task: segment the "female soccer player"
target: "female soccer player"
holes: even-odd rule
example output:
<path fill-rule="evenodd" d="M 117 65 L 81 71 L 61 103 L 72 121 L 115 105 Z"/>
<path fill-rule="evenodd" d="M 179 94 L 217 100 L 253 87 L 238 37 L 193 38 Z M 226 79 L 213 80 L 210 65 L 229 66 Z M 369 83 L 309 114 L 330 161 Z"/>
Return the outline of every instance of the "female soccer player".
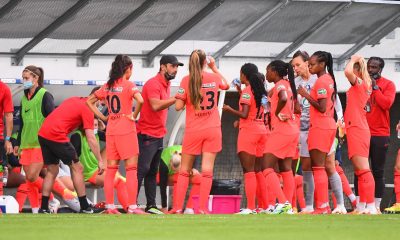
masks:
<path fill-rule="evenodd" d="M 29 195 L 33 214 L 39 211 L 39 203 L 40 193 L 42 188 L 43 180 L 39 175 L 43 167 L 43 160 L 42 153 L 38 139 L 38 132 L 44 120 L 55 108 L 53 96 L 43 87 L 43 82 L 44 72 L 42 68 L 30 65 L 23 70 L 22 75 L 24 90 L 24 94 L 21 101 L 21 108 L 20 127 L 16 145 L 14 148 L 14 155 L 20 155 L 20 163 L 23 167 L 25 174 L 28 187 L 31 193 Z M 56 211 L 53 206 L 55 200 L 51 194 L 50 200 L 51 211 Z"/>
<path fill-rule="evenodd" d="M 84 129 L 79 129 L 72 134 L 71 138 L 71 142 L 75 149 L 76 149 L 79 160 L 83 166 L 83 173 L 85 182 L 89 182 L 95 186 L 104 187 L 105 174 L 98 174 L 98 162 L 95 156 L 92 152 L 89 146 L 88 141 L 85 134 Z M 117 197 L 119 202 L 125 210 L 128 208 L 128 197 L 126 185 L 126 179 L 117 171 L 114 181 L 113 186 L 117 193 Z M 94 133 L 98 142 L 100 138 L 98 134 L 99 129 L 104 130 L 98 125 L 104 125 L 103 123 L 99 124 L 99 121 L 96 117 L 94 120 Z"/>
<path fill-rule="evenodd" d="M 331 54 L 327 52 L 317 51 L 309 58 L 309 70 L 311 74 L 316 74 L 318 77 L 314 85 L 311 89 L 310 94 L 305 91 L 300 90 L 299 94 L 306 99 L 310 104 L 310 126 L 308 138 L 308 147 L 310 154 L 314 179 L 316 202 L 316 208 L 313 213 L 318 214 L 329 213 L 330 211 L 328 199 L 328 177 L 325 168 L 325 160 L 332 147 L 336 132 L 336 123 L 334 117 L 334 103 L 336 96 L 337 89 L 333 71 L 333 63 Z"/>
<path fill-rule="evenodd" d="M 275 83 L 272 93 L 271 102 L 271 121 L 272 129 L 265 146 L 263 165 L 263 172 L 268 190 L 272 190 L 277 197 L 279 203 L 275 208 L 274 213 L 291 213 L 292 207 L 288 200 L 292 201 L 295 185 L 294 176 L 292 170 L 292 161 L 296 154 L 296 149 L 298 144 L 299 134 L 299 129 L 294 116 L 295 110 L 295 103 L 297 100 L 297 92 L 295 86 L 293 69 L 291 65 L 279 60 L 274 60 L 267 67 L 267 72 L 266 77 L 268 81 Z M 283 179 L 283 192 L 280 186 L 279 180 L 274 170 L 274 166 L 278 163 L 281 175 Z"/>
<path fill-rule="evenodd" d="M 350 60 L 345 69 L 345 74 L 351 85 L 350 89 L 347 92 L 347 105 L 345 113 L 345 124 L 347 136 L 348 148 L 348 156 L 353 165 L 355 174 L 358 178 L 360 200 L 357 206 L 356 212 L 360 213 L 377 214 L 377 210 L 375 206 L 375 201 L 374 197 L 375 191 L 375 182 L 371 172 L 368 159 L 369 155 L 370 139 L 371 135 L 366 117 L 365 107 L 372 91 L 371 84 L 371 79 L 367 70 L 367 65 L 365 61 L 361 56 L 353 55 Z"/>
<path fill-rule="evenodd" d="M 129 81 L 132 74 L 133 65 L 131 59 L 125 55 L 117 55 L 110 70 L 108 82 L 93 94 L 87 100 L 88 105 L 95 115 L 104 121 L 108 121 L 106 132 L 107 139 L 106 143 L 107 155 L 107 168 L 104 185 L 104 189 L 106 197 L 106 213 L 111 214 L 119 214 L 114 204 L 114 180 L 121 160 L 125 161 L 126 175 L 126 185 L 128 192 L 128 205 L 127 214 L 141 214 L 145 213 L 137 206 L 137 193 L 138 185 L 137 180 L 138 144 L 135 121 L 141 109 L 143 103 L 143 99 L 138 89 L 134 83 Z M 96 101 L 105 99 L 109 114 L 108 119 L 96 108 Z M 132 114 L 133 99 L 137 100 L 134 112 Z"/>
<path fill-rule="evenodd" d="M 396 201 L 393 206 L 385 209 L 385 212 L 388 213 L 400 213 L 400 149 L 399 147 L 396 160 L 394 168 L 394 188 L 396 197 Z M 400 122 L 399 122 L 396 127 L 396 131 L 399 132 L 400 130 Z"/>
<path fill-rule="evenodd" d="M 239 214 L 250 214 L 255 213 L 255 205 L 257 186 L 257 181 L 255 171 L 255 165 L 256 157 L 262 157 L 264 151 L 267 134 L 267 130 L 264 123 L 264 109 L 262 105 L 262 97 L 266 98 L 267 93 L 264 87 L 263 80 L 259 78 L 257 66 L 251 63 L 246 63 L 241 67 L 240 74 L 240 82 L 246 86 L 241 93 L 239 103 L 239 111 L 234 109 L 227 105 L 224 105 L 223 110 L 228 112 L 240 118 L 239 127 L 239 132 L 237 146 L 237 150 L 243 170 L 246 196 L 247 200 L 247 208 L 243 209 Z"/>
<path fill-rule="evenodd" d="M 215 61 L 212 57 L 207 57 L 203 50 L 195 50 L 190 54 L 189 67 L 189 75 L 183 78 L 177 94 L 175 107 L 178 112 L 186 106 L 186 119 L 185 130 L 182 147 L 182 161 L 177 183 L 177 197 L 176 206 L 169 212 L 174 213 L 182 213 L 183 204 L 189 181 L 189 174 L 192 168 L 196 155 L 202 154 L 202 164 L 201 171 L 202 177 L 200 187 L 199 213 L 204 214 L 208 213 L 207 203 L 212 184 L 212 180 L 214 163 L 217 153 L 221 151 L 222 147 L 222 143 L 221 122 L 217 107 L 218 93 L 219 89 L 227 90 L 229 85 L 216 66 Z M 207 65 L 214 73 L 210 73 L 205 71 Z"/>

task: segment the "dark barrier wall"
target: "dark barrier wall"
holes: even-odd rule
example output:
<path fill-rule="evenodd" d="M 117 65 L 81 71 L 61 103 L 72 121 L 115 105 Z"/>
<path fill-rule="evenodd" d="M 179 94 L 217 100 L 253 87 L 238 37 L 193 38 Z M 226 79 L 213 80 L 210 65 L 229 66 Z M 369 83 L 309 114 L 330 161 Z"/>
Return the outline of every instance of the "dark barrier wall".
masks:
<path fill-rule="evenodd" d="M 238 133 L 238 129 L 233 128 L 233 123 L 237 118 L 229 114 L 225 113 L 222 116 L 223 147 L 222 151 L 218 156 L 215 165 L 214 177 L 217 179 L 242 179 L 243 175 L 238 156 L 236 153 L 236 146 Z M 394 130 L 396 125 L 400 119 L 400 96 L 399 92 L 396 96 L 395 102 L 391 109 L 391 139 L 387 161 L 385 167 L 385 173 L 386 183 L 393 184 L 393 168 L 398 148 L 400 147 L 400 141 L 397 137 L 397 132 Z M 353 169 L 347 155 L 347 146 L 346 143 L 343 147 L 342 157 L 344 169 L 348 178 L 349 178 L 350 183 L 353 183 Z M 238 107 L 238 92 L 227 92 L 225 103 L 237 109 Z M 382 202 L 382 206 L 388 206 L 390 199 L 393 195 L 393 188 L 387 188 L 385 196 Z M 343 107 L 345 110 L 346 101 L 346 97 L 344 93 L 341 93 L 340 96 Z M 246 201 L 242 201 L 242 205 L 243 207 Z M 241 192 L 243 193 L 243 183 Z M 242 199 L 245 199 L 244 194 Z"/>

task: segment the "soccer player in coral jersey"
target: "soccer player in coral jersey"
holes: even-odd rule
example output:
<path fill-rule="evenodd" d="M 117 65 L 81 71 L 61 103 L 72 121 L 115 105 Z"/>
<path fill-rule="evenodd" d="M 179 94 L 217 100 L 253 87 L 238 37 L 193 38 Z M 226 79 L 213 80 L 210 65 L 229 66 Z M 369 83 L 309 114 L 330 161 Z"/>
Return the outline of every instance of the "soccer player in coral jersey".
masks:
<path fill-rule="evenodd" d="M 145 214 L 137 205 L 137 192 L 138 188 L 137 175 L 137 167 L 139 150 L 135 122 L 143 103 L 143 99 L 138 89 L 134 83 L 129 80 L 132 74 L 133 65 L 131 59 L 125 55 L 117 55 L 110 70 L 108 82 L 93 94 L 87 101 L 88 105 L 95 115 L 104 121 L 108 121 L 106 132 L 107 168 L 104 185 L 104 189 L 106 197 L 106 213 L 111 214 L 119 214 L 119 211 L 115 208 L 114 201 L 114 179 L 119 167 L 119 163 L 121 160 L 125 161 L 126 175 L 126 185 L 128 192 L 128 204 L 130 206 L 126 210 L 128 214 Z M 108 108 L 109 115 L 107 119 L 97 108 L 95 103 L 99 100 L 106 100 L 106 104 Z M 132 112 L 133 100 L 135 100 L 136 104 L 134 112 Z"/>
<path fill-rule="evenodd" d="M 292 163 L 297 151 L 299 136 L 299 128 L 296 122 L 294 114 L 299 113 L 299 107 L 297 103 L 297 93 L 294 80 L 294 74 L 292 66 L 288 63 L 278 60 L 274 60 L 267 67 L 267 72 L 266 77 L 268 81 L 275 83 L 272 93 L 271 102 L 271 121 L 272 129 L 265 145 L 263 165 L 263 173 L 266 180 L 268 191 L 273 191 L 278 199 L 279 204 L 274 208 L 273 214 L 292 213 L 292 207 L 289 201 L 292 201 L 295 185 L 294 176 L 292 170 Z M 283 179 L 283 192 L 278 178 L 275 173 L 274 168 L 278 163 L 280 172 Z M 294 106 L 297 105 L 296 111 Z"/>
<path fill-rule="evenodd" d="M 186 105 L 186 121 L 185 130 L 182 147 L 182 161 L 177 184 L 178 188 L 176 206 L 169 212 L 174 213 L 181 213 L 185 196 L 189 181 L 189 174 L 192 168 L 196 155 L 202 154 L 202 159 L 200 192 L 199 213 L 208 214 L 207 204 L 212 182 L 214 162 L 217 154 L 222 148 L 222 143 L 221 122 L 217 107 L 218 93 L 219 89 L 227 90 L 229 85 L 216 66 L 215 61 L 212 57 L 207 57 L 203 50 L 195 50 L 190 54 L 189 67 L 189 75 L 183 78 L 180 87 L 176 96 L 177 101 L 175 107 L 177 111 L 182 110 Z M 205 71 L 207 65 L 214 73 L 210 73 Z"/>
<path fill-rule="evenodd" d="M 255 165 L 256 157 L 262 157 L 264 150 L 267 137 L 267 130 L 264 123 L 264 109 L 261 102 L 263 97 L 266 98 L 267 94 L 263 83 L 264 79 L 259 78 L 257 66 L 251 63 L 246 63 L 241 67 L 240 74 L 241 83 L 243 83 L 246 87 L 241 91 L 239 103 L 240 107 L 239 111 L 236 110 L 227 105 L 224 105 L 223 110 L 231 113 L 240 118 L 238 139 L 237 146 L 237 150 L 244 173 L 244 179 L 247 202 L 247 208 L 243 209 L 239 214 L 250 214 L 255 213 L 255 205 L 257 186 L 257 180 L 255 172 Z"/>
<path fill-rule="evenodd" d="M 396 196 L 396 203 L 391 207 L 385 209 L 385 212 L 388 213 L 400 213 L 400 149 L 399 147 L 398 151 L 394 169 L 394 188 Z M 400 123 L 398 123 L 396 127 L 396 131 L 399 132 L 400 130 Z"/>
<path fill-rule="evenodd" d="M 328 177 L 325 168 L 325 162 L 327 155 L 330 151 L 333 144 L 336 132 L 336 123 L 334 117 L 334 103 L 336 96 L 336 84 L 333 72 L 333 63 L 331 54 L 329 52 L 317 51 L 309 58 L 309 70 L 311 74 L 316 74 L 318 77 L 309 95 L 306 91 L 299 91 L 299 94 L 308 100 L 311 105 L 310 110 L 310 126 L 308 140 L 308 147 L 310 154 L 315 185 L 316 205 L 315 214 L 322 214 L 329 213 L 330 211 L 328 199 Z"/>
<path fill-rule="evenodd" d="M 345 125 L 347 134 L 348 150 L 348 154 L 353 164 L 355 173 L 358 178 L 358 185 L 360 197 L 360 200 L 357 206 L 356 212 L 361 213 L 377 214 L 374 197 L 375 191 L 375 182 L 368 162 L 370 142 L 370 132 L 366 116 L 365 107 L 372 91 L 371 83 L 371 79 L 367 71 L 367 65 L 365 60 L 361 56 L 353 55 L 347 65 L 345 70 L 345 74 L 351 85 L 350 89 L 347 92 L 347 105 L 345 115 Z M 367 205 L 365 209 L 365 204 Z"/>

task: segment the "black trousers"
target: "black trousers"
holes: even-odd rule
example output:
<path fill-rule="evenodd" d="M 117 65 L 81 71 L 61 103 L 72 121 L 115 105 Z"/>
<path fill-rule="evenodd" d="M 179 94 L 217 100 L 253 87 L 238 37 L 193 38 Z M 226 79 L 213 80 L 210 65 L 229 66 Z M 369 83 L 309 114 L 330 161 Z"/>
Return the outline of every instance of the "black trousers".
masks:
<path fill-rule="evenodd" d="M 168 166 L 163 162 L 165 161 L 160 161 L 159 170 L 160 183 L 159 181 L 160 190 L 161 204 L 162 208 L 167 208 L 167 198 L 168 198 L 167 194 L 167 190 L 169 175 L 169 171 Z"/>
<path fill-rule="evenodd" d="M 155 202 L 156 194 L 156 186 L 157 188 L 156 177 L 160 162 L 161 157 L 161 153 L 163 149 L 163 138 L 157 138 L 147 135 L 142 134 L 138 134 L 139 151 L 140 151 L 138 162 L 138 194 L 141 187 L 142 182 L 144 179 L 144 185 L 147 203 L 147 207 L 156 206 L 156 200 Z"/>
<path fill-rule="evenodd" d="M 386 161 L 387 152 L 389 147 L 390 137 L 382 136 L 371 136 L 369 153 L 371 168 L 374 177 L 375 183 L 375 198 L 382 198 L 384 194 L 385 186 L 384 169 Z M 358 179 L 356 175 L 354 178 L 355 192 L 358 196 Z"/>

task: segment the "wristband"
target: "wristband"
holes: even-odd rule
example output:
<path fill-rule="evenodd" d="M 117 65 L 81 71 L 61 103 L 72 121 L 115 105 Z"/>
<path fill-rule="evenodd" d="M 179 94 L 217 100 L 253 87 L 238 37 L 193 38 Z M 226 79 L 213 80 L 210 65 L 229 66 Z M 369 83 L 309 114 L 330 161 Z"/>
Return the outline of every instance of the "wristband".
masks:
<path fill-rule="evenodd" d="M 10 141 L 11 137 L 9 136 L 5 136 L 5 140 L 8 141 Z"/>

